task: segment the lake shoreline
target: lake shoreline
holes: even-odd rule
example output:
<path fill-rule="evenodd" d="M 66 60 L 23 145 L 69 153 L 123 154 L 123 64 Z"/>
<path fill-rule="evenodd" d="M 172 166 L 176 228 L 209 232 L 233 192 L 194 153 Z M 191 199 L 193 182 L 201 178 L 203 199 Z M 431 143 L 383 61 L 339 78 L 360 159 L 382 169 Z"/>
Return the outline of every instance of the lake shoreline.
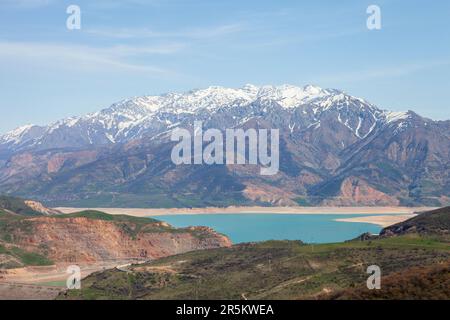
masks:
<path fill-rule="evenodd" d="M 434 207 L 256 207 L 240 207 L 239 206 L 222 208 L 217 207 L 195 208 L 106 208 L 85 208 L 61 207 L 53 208 L 67 214 L 87 210 L 96 210 L 115 215 L 122 214 L 140 217 L 162 216 L 169 215 L 187 215 L 210 214 L 291 214 L 295 215 L 308 214 L 363 214 L 378 215 L 401 214 L 408 215 L 435 209 Z"/>
<path fill-rule="evenodd" d="M 413 217 L 418 213 L 435 209 L 431 207 L 235 207 L 219 208 L 215 207 L 205 208 L 171 208 L 167 209 L 155 208 L 84 208 L 60 207 L 55 209 L 67 214 L 85 210 L 96 210 L 115 215 L 127 215 L 139 217 L 157 217 L 162 219 L 166 216 L 191 215 L 204 215 L 219 214 L 223 215 L 244 214 L 249 214 L 271 215 L 275 214 L 286 215 L 358 215 L 358 217 L 347 218 L 343 219 L 335 219 L 339 222 L 367 223 L 376 225 L 384 228 L 404 221 Z"/>
<path fill-rule="evenodd" d="M 377 225 L 384 228 L 406 221 L 417 216 L 417 214 L 412 214 L 402 215 L 396 214 L 398 215 L 384 215 L 368 216 L 348 218 L 338 219 L 334 220 L 340 222 L 359 223 L 368 223 Z"/>

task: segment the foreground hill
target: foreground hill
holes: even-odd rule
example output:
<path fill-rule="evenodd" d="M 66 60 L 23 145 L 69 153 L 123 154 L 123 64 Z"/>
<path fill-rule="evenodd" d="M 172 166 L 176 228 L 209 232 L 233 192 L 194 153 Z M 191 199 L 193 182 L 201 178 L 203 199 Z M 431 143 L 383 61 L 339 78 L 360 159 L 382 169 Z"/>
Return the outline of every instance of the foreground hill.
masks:
<path fill-rule="evenodd" d="M 383 286 L 382 290 L 370 291 L 364 286 L 349 289 L 333 294 L 320 296 L 323 299 L 349 299 L 353 300 L 380 299 L 393 299 L 422 300 L 426 299 L 443 300 L 448 300 L 450 296 L 450 262 L 447 262 L 439 264 L 421 267 L 415 267 L 395 273 L 393 273 L 383 278 Z"/>
<path fill-rule="evenodd" d="M 450 299 L 450 293 L 448 289 L 448 267 L 450 263 L 450 242 L 446 239 L 434 234 L 430 228 L 427 233 L 412 233 L 380 236 L 366 241 L 356 240 L 343 243 L 312 245 L 290 241 L 275 241 L 237 245 L 227 248 L 193 252 L 160 259 L 146 264 L 132 266 L 127 271 L 114 269 L 92 274 L 83 280 L 83 289 L 66 292 L 59 297 L 63 299 L 262 299 Z M 368 275 L 366 271 L 369 265 L 378 265 L 382 271 L 382 290 L 369 291 L 365 286 Z M 423 215 L 422 223 L 433 226 L 436 213 Z M 448 223 L 450 215 L 448 209 L 437 213 L 444 223 Z"/>
<path fill-rule="evenodd" d="M 137 218 L 123 215 L 115 216 L 95 211 L 87 211 L 66 215 L 44 215 L 23 206 L 25 202 L 19 199 L 8 199 L 8 209 L 0 208 L 0 269 L 12 268 L 29 265 L 47 265 L 60 262 L 80 263 L 116 260 L 138 259 L 142 260 L 158 258 L 187 251 L 227 246 L 231 245 L 230 239 L 208 228 L 201 227 L 177 229 L 157 220 L 146 218 Z M 13 207 L 19 208 L 21 213 L 12 212 Z M 15 204 L 12 208 L 11 203 Z"/>
<path fill-rule="evenodd" d="M 431 235 L 443 237 L 450 240 L 450 207 L 443 208 L 423 213 L 407 221 L 385 228 L 380 235 L 384 236 L 401 235 L 410 234 Z"/>
<path fill-rule="evenodd" d="M 42 200 L 55 206 L 94 207 L 191 207 L 245 205 L 256 205 L 397 206 L 442 206 L 450 204 L 448 192 L 450 184 L 450 121 L 435 121 L 421 117 L 413 112 L 391 112 L 383 110 L 364 100 L 334 89 L 325 89 L 314 86 L 297 87 L 288 85 L 257 87 L 249 85 L 238 89 L 214 87 L 182 93 L 140 97 L 124 100 L 98 112 L 80 117 L 65 119 L 46 126 L 24 126 L 0 137 L 0 192 Z M 280 170 L 276 176 L 259 176 L 259 168 L 247 165 L 235 166 L 176 166 L 171 162 L 170 153 L 174 143 L 170 141 L 170 131 L 176 128 L 186 128 L 191 131 L 195 120 L 203 122 L 204 129 L 263 128 L 280 129 Z"/>
<path fill-rule="evenodd" d="M 30 200 L 25 200 L 20 198 L 4 196 L 0 196 L 0 212 L 6 212 L 13 213 L 26 216 L 32 216 L 49 215 L 61 213 L 59 211 L 49 208 L 45 207 L 44 205 L 39 202 Z"/>

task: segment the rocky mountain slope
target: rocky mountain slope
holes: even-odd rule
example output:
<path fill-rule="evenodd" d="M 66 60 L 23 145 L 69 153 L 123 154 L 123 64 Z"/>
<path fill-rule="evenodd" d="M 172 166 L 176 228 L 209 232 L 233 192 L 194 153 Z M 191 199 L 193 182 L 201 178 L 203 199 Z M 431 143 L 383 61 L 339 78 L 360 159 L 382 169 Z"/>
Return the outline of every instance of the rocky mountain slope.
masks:
<path fill-rule="evenodd" d="M 302 88 L 288 85 L 257 87 L 249 85 L 239 89 L 216 87 L 182 93 L 172 93 L 160 96 L 145 96 L 122 101 L 97 113 L 63 120 L 45 127 L 29 125 L 0 136 L 0 192 L 31 197 L 56 205 L 136 207 L 174 207 L 244 205 L 256 204 L 263 205 L 427 205 L 436 206 L 450 204 L 450 121 L 434 121 L 421 117 L 413 112 L 391 112 L 382 110 L 366 101 L 337 90 L 308 86 Z M 280 172 L 274 176 L 259 176 L 259 168 L 250 165 L 206 166 L 176 166 L 171 162 L 170 154 L 173 144 L 169 139 L 171 130 L 178 127 L 191 129 L 195 120 L 202 121 L 204 128 L 276 128 L 280 130 Z"/>
<path fill-rule="evenodd" d="M 149 263 L 131 266 L 126 272 L 114 269 L 92 274 L 83 280 L 83 288 L 79 290 L 72 290 L 60 295 L 61 299 L 245 299 L 253 300 L 280 299 L 439 299 L 447 300 L 450 298 L 449 283 L 450 245 L 449 239 L 441 236 L 443 231 L 450 232 L 442 227 L 438 232 L 433 228 L 427 228 L 428 233 L 416 232 L 386 235 L 366 240 L 356 240 L 343 243 L 310 245 L 301 242 L 285 241 L 270 241 L 261 243 L 241 244 L 228 248 L 192 252 L 156 260 Z M 382 270 L 381 290 L 368 290 L 366 284 L 368 277 L 367 266 L 378 265 Z M 438 217 L 447 227 L 450 220 L 450 210 L 447 208 L 437 213 L 424 214 L 421 219 L 421 225 L 434 226 Z M 405 226 L 416 222 L 414 221 L 404 222 Z"/>
<path fill-rule="evenodd" d="M 138 218 L 122 215 L 115 216 L 95 211 L 87 211 L 66 215 L 51 215 L 37 214 L 31 215 L 27 212 L 17 213 L 0 206 L 0 269 L 18 267 L 26 265 L 44 265 L 58 262 L 85 263 L 108 261 L 147 260 L 158 258 L 194 250 L 215 248 L 232 245 L 227 237 L 217 233 L 212 229 L 204 227 L 196 227 L 177 229 L 163 222 L 148 218 Z"/>

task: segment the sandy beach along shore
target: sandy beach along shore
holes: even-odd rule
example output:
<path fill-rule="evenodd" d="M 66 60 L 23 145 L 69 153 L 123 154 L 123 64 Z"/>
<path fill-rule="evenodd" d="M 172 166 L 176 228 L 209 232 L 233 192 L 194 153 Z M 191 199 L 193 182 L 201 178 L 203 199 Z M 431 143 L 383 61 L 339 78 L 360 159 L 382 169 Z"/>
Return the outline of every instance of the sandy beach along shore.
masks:
<path fill-rule="evenodd" d="M 370 216 L 358 217 L 339 219 L 335 219 L 335 221 L 345 222 L 362 223 L 369 223 L 378 225 L 384 228 L 407 220 L 412 218 L 416 216 L 415 214 L 410 214 L 406 215 L 382 215 Z"/>

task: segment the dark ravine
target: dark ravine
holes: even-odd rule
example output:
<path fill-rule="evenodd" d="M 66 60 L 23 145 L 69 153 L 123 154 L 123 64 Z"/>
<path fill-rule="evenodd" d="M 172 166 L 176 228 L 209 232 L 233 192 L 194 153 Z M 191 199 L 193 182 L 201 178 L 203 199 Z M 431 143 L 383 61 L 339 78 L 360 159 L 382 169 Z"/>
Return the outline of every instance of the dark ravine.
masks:
<path fill-rule="evenodd" d="M 450 172 L 450 121 L 434 121 L 420 116 L 413 112 L 397 113 L 382 110 L 364 100 L 333 89 L 323 89 L 312 86 L 300 88 L 290 86 L 262 87 L 247 86 L 240 89 L 213 87 L 181 94 L 171 94 L 155 97 L 143 97 L 125 100 L 97 113 L 77 118 L 66 119 L 45 127 L 29 126 L 21 128 L 0 137 L 0 192 L 39 200 L 53 206 L 92 207 L 195 207 L 241 205 L 368 206 L 449 206 Z M 170 130 L 177 127 L 191 129 L 195 120 L 203 121 L 204 128 L 276 128 L 280 129 L 280 172 L 274 176 L 260 176 L 256 166 L 176 166 L 171 162 L 170 155 L 172 144 L 169 140 Z"/>

